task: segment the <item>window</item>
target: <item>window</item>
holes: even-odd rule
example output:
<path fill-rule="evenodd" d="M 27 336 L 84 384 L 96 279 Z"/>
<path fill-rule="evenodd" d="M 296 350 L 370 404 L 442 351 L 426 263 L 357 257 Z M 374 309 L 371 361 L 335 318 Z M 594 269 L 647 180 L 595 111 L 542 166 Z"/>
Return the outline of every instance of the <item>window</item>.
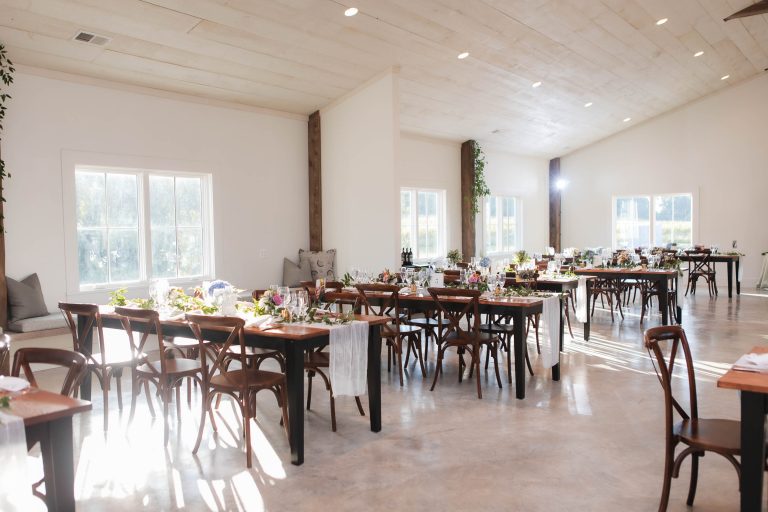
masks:
<path fill-rule="evenodd" d="M 424 260 L 445 257 L 445 192 L 440 190 L 408 189 L 404 188 L 401 191 L 401 246 L 412 250 L 414 260 Z"/>
<path fill-rule="evenodd" d="M 687 247 L 693 245 L 692 232 L 692 194 L 654 196 L 654 240 L 656 246 L 665 246 L 669 244 L 675 244 Z"/>
<path fill-rule="evenodd" d="M 164 278 L 171 279 L 200 278 L 209 275 L 211 249 L 208 216 L 208 176 L 138 170 L 115 169 L 77 166 L 75 170 L 75 215 L 77 230 L 77 258 L 80 289 L 97 288 L 145 282 L 151 279 Z"/>
<path fill-rule="evenodd" d="M 517 199 L 513 197 L 490 196 L 485 199 L 484 210 L 484 228 L 485 254 L 496 254 L 513 252 L 522 245 L 520 233 L 522 224 L 519 215 Z"/>
<path fill-rule="evenodd" d="M 693 235 L 692 210 L 692 194 L 674 194 L 670 195 L 615 197 L 613 210 L 614 248 L 629 248 L 659 246 L 665 246 L 669 244 L 675 244 L 687 246 L 692 244 Z"/>

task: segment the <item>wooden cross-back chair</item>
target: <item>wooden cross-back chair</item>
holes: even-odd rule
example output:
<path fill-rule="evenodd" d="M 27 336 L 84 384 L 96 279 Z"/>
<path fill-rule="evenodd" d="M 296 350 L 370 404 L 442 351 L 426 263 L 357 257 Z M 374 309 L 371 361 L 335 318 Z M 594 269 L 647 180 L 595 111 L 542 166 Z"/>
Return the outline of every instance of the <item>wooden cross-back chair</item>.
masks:
<path fill-rule="evenodd" d="M 274 393 L 282 412 L 282 422 L 288 434 L 287 394 L 285 374 L 248 367 L 244 331 L 245 320 L 237 317 L 186 314 L 186 319 L 200 344 L 200 355 L 203 369 L 203 404 L 199 430 L 193 453 L 197 453 L 201 443 L 207 412 L 212 424 L 213 430 L 218 431 L 213 413 L 213 400 L 220 395 L 230 396 L 239 407 L 242 416 L 247 468 L 252 468 L 252 456 L 250 420 L 256 416 L 256 395 L 259 391 L 268 390 Z M 226 334 L 226 338 L 218 351 L 209 351 L 204 348 L 206 340 L 204 330 L 221 331 Z M 233 346 L 239 346 L 239 358 L 240 368 L 233 370 L 229 368 L 233 358 L 227 356 Z"/>
<path fill-rule="evenodd" d="M 155 386 L 163 406 L 164 443 L 167 444 L 169 436 L 169 410 L 173 389 L 176 389 L 177 419 L 180 419 L 181 412 L 180 399 L 180 386 L 185 377 L 202 385 L 202 367 L 200 361 L 181 357 L 170 357 L 163 347 L 163 333 L 158 311 L 123 307 L 115 307 L 115 313 L 119 315 L 138 363 L 132 373 L 132 391 L 130 419 L 134 416 L 137 398 L 143 385 L 151 414 L 154 418 L 154 409 L 149 391 L 149 383 Z M 146 344 L 152 334 L 156 335 L 160 352 L 159 361 L 150 361 L 145 351 Z M 137 342 L 134 326 L 143 326 Z"/>
<path fill-rule="evenodd" d="M 711 260 L 711 250 L 706 249 L 693 253 L 687 252 L 692 256 L 701 256 L 700 260 L 689 261 L 688 281 L 686 289 L 686 297 L 689 292 L 694 296 L 696 292 L 696 286 L 699 279 L 704 279 L 708 286 L 709 296 L 718 296 L 718 291 L 716 281 L 716 275 L 714 263 Z"/>
<path fill-rule="evenodd" d="M 12 366 L 11 375 L 17 377 L 22 375 L 29 382 L 32 387 L 39 387 L 34 374 L 30 366 L 32 364 L 44 364 L 67 368 L 67 372 L 62 383 L 60 394 L 67 396 L 75 396 L 81 381 L 87 373 L 87 360 L 84 355 L 76 351 L 53 348 L 29 347 L 19 349 L 15 352 Z"/>
<path fill-rule="evenodd" d="M 360 284 L 356 286 L 359 292 L 363 310 L 366 314 L 380 316 L 388 316 L 392 318 L 391 322 L 382 326 L 381 335 L 386 341 L 388 352 L 388 371 L 391 370 L 391 361 L 394 359 L 398 369 L 400 385 L 403 386 L 403 366 L 402 355 L 404 341 L 407 345 L 406 365 L 411 352 L 416 355 L 424 379 L 426 374 L 421 345 L 421 334 L 422 330 L 420 326 L 405 323 L 399 302 L 399 285 L 376 284 Z"/>
<path fill-rule="evenodd" d="M 330 367 L 330 355 L 325 349 L 328 345 L 324 345 L 313 350 L 307 351 L 304 364 L 304 368 L 307 372 L 308 385 L 307 390 L 307 410 L 311 410 L 312 390 L 313 379 L 317 374 L 321 377 L 329 394 L 331 418 L 331 425 L 333 433 L 337 431 L 337 426 L 335 410 L 335 399 L 329 375 L 324 371 Z M 325 301 L 330 304 L 338 304 L 340 309 L 347 307 L 353 312 L 358 313 L 361 311 L 361 298 L 359 292 L 337 291 L 326 291 L 324 295 Z M 366 416 L 359 396 L 355 396 L 356 405 L 361 416 Z"/>
<path fill-rule="evenodd" d="M 439 317 L 448 321 L 440 330 L 437 365 L 431 391 L 435 388 L 439 376 L 442 371 L 442 363 L 446 350 L 455 346 L 459 355 L 459 383 L 463 378 L 463 373 L 465 364 L 463 354 L 468 351 L 471 356 L 470 367 L 476 374 L 477 390 L 478 398 L 482 398 L 482 393 L 480 381 L 480 349 L 484 346 L 489 350 L 493 358 L 498 387 L 502 388 L 498 363 L 498 351 L 499 339 L 491 334 L 480 331 L 479 299 L 482 293 L 478 290 L 471 290 L 448 288 L 427 288 L 439 312 Z"/>
<path fill-rule="evenodd" d="M 719 454 L 728 460 L 735 468 L 740 483 L 741 467 L 735 457 L 740 455 L 740 422 L 735 420 L 717 419 L 704 419 L 699 417 L 693 360 L 685 332 L 681 326 L 675 325 L 654 327 L 645 332 L 644 343 L 664 392 L 665 422 L 665 461 L 662 493 L 658 512 L 665 512 L 668 503 L 672 478 L 677 478 L 683 461 L 690 455 L 692 459 L 691 476 L 687 504 L 692 507 L 697 487 L 699 458 L 709 451 Z M 678 400 L 675 391 L 679 386 L 672 383 L 676 361 L 681 353 L 686 374 L 687 390 L 684 399 Z M 686 448 L 675 457 L 676 447 L 682 443 Z M 667 356 L 662 348 L 661 344 L 669 344 Z M 681 421 L 675 423 L 675 412 L 681 417 Z M 687 400 L 688 410 L 681 405 Z"/>
<path fill-rule="evenodd" d="M 62 311 L 73 340 L 73 350 L 85 356 L 87 363 L 88 371 L 95 375 L 102 389 L 104 413 L 103 425 L 104 431 L 108 431 L 109 405 L 109 393 L 112 377 L 115 378 L 118 406 L 122 412 L 122 390 L 121 381 L 123 370 L 136 367 L 137 361 L 128 341 L 106 345 L 103 326 L 98 305 L 94 304 L 82 304 L 59 302 L 58 307 Z M 98 338 L 98 352 L 94 351 L 94 342 L 90 348 L 86 345 L 86 338 L 91 335 Z M 78 318 L 83 318 L 83 330 L 78 329 Z"/>

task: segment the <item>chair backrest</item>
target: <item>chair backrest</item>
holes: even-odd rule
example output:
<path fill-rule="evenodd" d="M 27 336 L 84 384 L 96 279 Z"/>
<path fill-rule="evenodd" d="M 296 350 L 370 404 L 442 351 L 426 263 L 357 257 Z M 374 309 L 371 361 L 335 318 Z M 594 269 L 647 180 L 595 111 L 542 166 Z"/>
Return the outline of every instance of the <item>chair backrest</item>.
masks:
<path fill-rule="evenodd" d="M 52 348 L 29 347 L 18 349 L 15 353 L 11 375 L 20 377 L 22 369 L 25 378 L 29 381 L 31 386 L 38 387 L 34 374 L 29 364 L 43 364 L 54 365 L 69 368 L 62 384 L 60 394 L 67 396 L 73 396 L 77 388 L 87 371 L 87 361 L 85 356 L 78 352 L 69 350 Z"/>
<path fill-rule="evenodd" d="M 203 373 L 204 384 L 207 386 L 213 376 L 218 373 L 224 375 L 232 385 L 240 387 L 241 393 L 245 393 L 248 384 L 247 379 L 235 379 L 226 375 L 228 371 L 226 363 L 227 359 L 233 359 L 232 354 L 228 352 L 230 347 L 234 345 L 239 346 L 239 361 L 242 369 L 246 369 L 248 365 L 245 343 L 244 332 L 245 321 L 239 317 L 227 316 L 214 316 L 193 314 L 187 313 L 185 317 L 193 333 L 198 340 L 201 363 L 201 367 L 206 369 Z M 211 351 L 206 347 L 204 329 L 220 330 L 228 333 L 226 340 L 216 351 Z"/>
<path fill-rule="evenodd" d="M 253 299 L 257 300 L 261 298 L 262 296 L 266 291 L 267 290 L 261 289 L 254 289 L 251 295 Z"/>
<path fill-rule="evenodd" d="M 463 269 L 468 269 L 469 267 L 469 263 L 465 262 L 457 262 L 456 265 L 458 268 Z"/>
<path fill-rule="evenodd" d="M 664 392 L 665 400 L 665 414 L 667 435 L 671 437 L 674 421 L 674 410 L 684 419 L 698 418 L 697 396 L 693 362 L 688 342 L 684 329 L 678 325 L 656 327 L 646 330 L 644 337 L 644 343 L 649 354 Z M 672 381 L 675 366 L 678 356 L 682 351 L 688 386 L 688 394 L 689 412 L 682 407 L 677 399 Z M 668 345 L 668 356 L 662 348 L 662 344 Z"/>
<path fill-rule="evenodd" d="M 349 306 L 353 312 L 357 313 L 361 311 L 361 298 L 359 292 L 345 291 L 325 291 L 323 299 L 324 297 L 325 302 L 339 305 L 341 310 L 343 310 L 344 306 Z"/>
<path fill-rule="evenodd" d="M 439 318 L 443 318 L 449 322 L 445 325 L 441 322 L 440 340 L 444 338 L 445 334 L 452 332 L 458 337 L 464 339 L 469 339 L 479 337 L 480 329 L 479 300 L 482 293 L 480 290 L 448 288 L 430 288 L 427 289 L 436 304 L 439 314 Z M 468 329 L 462 324 L 467 323 Z"/>
<path fill-rule="evenodd" d="M 393 322 L 398 329 L 400 325 L 399 286 L 380 283 L 374 283 L 372 284 L 361 284 L 355 285 L 359 292 L 362 309 L 366 314 L 380 316 L 393 316 Z"/>
<path fill-rule="evenodd" d="M 102 366 L 106 364 L 103 327 L 98 305 L 94 304 L 69 303 L 59 302 L 58 307 L 62 312 L 72 335 L 74 351 L 78 352 L 84 355 L 88 361 Z M 91 343 L 91 348 L 85 347 L 85 339 L 93 333 L 94 327 L 98 338 L 99 348 L 98 360 L 93 354 L 93 343 Z M 84 318 L 83 329 L 78 330 L 78 318 Z"/>
<path fill-rule="evenodd" d="M 157 372 L 153 365 L 149 365 L 152 371 L 160 375 L 166 375 L 166 358 L 164 352 L 162 327 L 159 318 L 159 313 L 154 310 L 143 309 L 124 307 L 115 307 L 115 313 L 119 315 L 123 327 L 127 334 L 133 356 L 137 359 L 143 362 L 147 362 L 143 356 L 146 343 L 152 333 L 156 334 L 158 342 L 158 346 L 161 355 L 160 360 L 160 372 Z M 134 327 L 142 324 L 141 336 L 137 342 L 134 336 Z"/>

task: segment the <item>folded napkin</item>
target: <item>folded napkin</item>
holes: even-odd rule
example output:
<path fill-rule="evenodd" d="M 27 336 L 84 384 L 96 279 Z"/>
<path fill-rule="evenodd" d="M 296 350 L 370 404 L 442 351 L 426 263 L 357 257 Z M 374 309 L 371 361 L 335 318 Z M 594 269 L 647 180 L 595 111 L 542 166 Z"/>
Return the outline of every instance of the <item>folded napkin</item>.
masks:
<path fill-rule="evenodd" d="M 24 379 L 18 377 L 0 376 L 0 390 L 8 392 L 18 392 L 27 389 L 30 385 L 28 381 Z"/>
<path fill-rule="evenodd" d="M 37 508 L 29 484 L 27 468 L 27 451 L 24 422 L 22 418 L 0 412 L 0 470 L 0 511 L 24 511 Z"/>
<path fill-rule="evenodd" d="M 559 295 L 554 295 L 544 299 L 542 316 L 541 318 L 544 329 L 543 335 L 545 339 L 541 345 L 541 353 L 543 364 L 545 368 L 550 368 L 559 363 L 559 348 L 560 316 L 561 308 Z"/>
<path fill-rule="evenodd" d="M 245 322 L 246 327 L 265 327 L 269 324 L 272 319 L 272 315 L 262 315 L 258 316 L 245 318 Z"/>
<path fill-rule="evenodd" d="M 368 335 L 369 329 L 368 322 L 356 321 L 346 325 L 325 326 L 329 331 L 330 360 L 329 373 L 334 396 L 358 396 L 366 394 L 367 388 Z"/>
<path fill-rule="evenodd" d="M 578 285 L 576 293 L 576 318 L 581 323 L 586 323 L 588 314 L 587 307 L 587 278 L 581 275 L 578 279 Z"/>
<path fill-rule="evenodd" d="M 734 364 L 732 368 L 735 370 L 749 371 L 763 373 L 768 373 L 768 353 L 757 354 L 753 353 L 749 353 L 740 357 Z"/>

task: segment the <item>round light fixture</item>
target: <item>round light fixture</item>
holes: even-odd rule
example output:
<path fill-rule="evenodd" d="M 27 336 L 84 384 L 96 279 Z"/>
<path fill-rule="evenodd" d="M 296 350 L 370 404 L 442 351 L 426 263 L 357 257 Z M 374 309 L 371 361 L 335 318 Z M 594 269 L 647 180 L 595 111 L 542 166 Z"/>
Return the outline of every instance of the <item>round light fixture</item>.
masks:
<path fill-rule="evenodd" d="M 723 76 L 722 75 L 721 80 L 726 80 L 730 78 L 730 76 L 731 75 L 727 74 Z"/>
<path fill-rule="evenodd" d="M 458 54 L 457 58 L 461 60 L 465 59 L 469 56 L 469 52 L 463 52 L 459 54 Z"/>
<path fill-rule="evenodd" d="M 699 57 L 703 55 L 704 53 L 704 51 L 699 51 L 694 54 L 694 57 Z"/>
<path fill-rule="evenodd" d="M 354 7 L 350 7 L 344 11 L 344 15 L 348 17 L 356 16 L 355 15 L 359 12 L 358 8 Z"/>
<path fill-rule="evenodd" d="M 626 117 L 628 118 L 624 118 L 623 121 L 625 123 L 626 123 L 630 121 L 631 121 L 631 117 Z"/>
<path fill-rule="evenodd" d="M 588 102 L 584 104 L 584 107 L 587 108 L 591 107 L 593 104 L 593 102 Z"/>
<path fill-rule="evenodd" d="M 542 84 L 541 80 L 536 82 L 535 81 L 532 85 L 533 88 L 537 88 L 541 86 Z"/>
<path fill-rule="evenodd" d="M 660 26 L 664 24 L 668 21 L 668 18 L 661 18 L 663 19 L 659 19 L 656 23 L 657 26 Z"/>
<path fill-rule="evenodd" d="M 562 190 L 566 188 L 569 182 L 566 179 L 562 178 L 558 178 L 555 183 L 555 186 L 557 190 Z"/>

